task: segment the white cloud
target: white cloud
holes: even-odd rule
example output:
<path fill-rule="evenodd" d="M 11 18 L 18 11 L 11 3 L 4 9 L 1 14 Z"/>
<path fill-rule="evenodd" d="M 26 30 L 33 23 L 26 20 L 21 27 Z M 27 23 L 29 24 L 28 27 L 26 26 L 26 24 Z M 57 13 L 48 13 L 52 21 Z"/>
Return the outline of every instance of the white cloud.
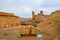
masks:
<path fill-rule="evenodd" d="M 3 1 L 0 1 L 1 3 L 0 7 L 0 11 L 6 12 L 10 12 L 13 13 L 16 7 L 17 6 L 12 5 L 14 4 L 14 0 L 2 0 Z"/>
<path fill-rule="evenodd" d="M 35 6 L 40 5 L 43 3 L 43 0 L 33 0 L 31 1 Z"/>
<path fill-rule="evenodd" d="M 17 9 L 16 11 L 19 13 L 30 13 L 32 10 L 31 6 L 27 5 L 22 5 L 18 8 Z"/>
<path fill-rule="evenodd" d="M 0 0 L 0 11 L 11 12 L 17 14 L 15 15 L 19 15 L 23 14 L 25 15 L 23 16 L 28 16 L 28 14 L 30 14 L 33 8 L 33 11 L 34 9 L 36 13 L 37 12 L 41 10 L 43 10 L 45 13 L 46 14 L 50 13 L 58 9 L 60 9 L 60 5 L 58 4 L 60 4 L 60 0 Z M 25 14 L 24 14 L 24 13 L 25 13 Z"/>
<path fill-rule="evenodd" d="M 15 11 L 14 12 L 15 15 L 22 17 L 31 17 L 32 7 L 28 5 L 21 5 L 20 7 L 16 7 Z"/>
<path fill-rule="evenodd" d="M 43 0 L 23 0 L 21 1 L 25 4 L 30 4 L 28 5 L 34 6 L 41 5 L 43 2 Z"/>
<path fill-rule="evenodd" d="M 40 7 L 33 10 L 37 13 L 41 11 L 42 10 L 46 16 L 47 15 L 48 15 L 57 10 L 60 10 L 60 7 L 56 7 L 46 8 L 42 8 Z"/>
<path fill-rule="evenodd" d="M 4 12 L 8 12 L 13 13 L 16 9 L 16 7 L 14 6 L 8 7 L 10 6 L 6 7 L 8 6 L 2 6 L 4 7 L 0 8 L 0 11 Z"/>

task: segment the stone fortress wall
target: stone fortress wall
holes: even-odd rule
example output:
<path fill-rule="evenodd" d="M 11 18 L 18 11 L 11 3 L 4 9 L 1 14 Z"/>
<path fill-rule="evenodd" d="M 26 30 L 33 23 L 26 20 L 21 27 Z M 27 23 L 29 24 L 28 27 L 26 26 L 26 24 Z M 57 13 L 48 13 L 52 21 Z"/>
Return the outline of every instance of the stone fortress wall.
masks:
<path fill-rule="evenodd" d="M 32 11 L 32 20 L 41 20 L 43 16 L 44 16 L 43 11 L 39 11 L 41 12 L 37 14 L 39 15 L 35 15 L 35 13 L 36 12 Z"/>

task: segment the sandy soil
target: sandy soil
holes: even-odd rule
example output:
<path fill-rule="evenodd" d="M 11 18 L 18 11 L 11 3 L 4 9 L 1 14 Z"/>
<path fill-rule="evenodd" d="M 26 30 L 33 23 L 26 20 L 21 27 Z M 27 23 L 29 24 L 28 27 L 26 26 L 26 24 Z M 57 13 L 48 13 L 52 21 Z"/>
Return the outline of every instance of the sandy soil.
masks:
<path fill-rule="evenodd" d="M 5 28 L 0 28 L 0 40 L 45 40 L 45 39 L 34 37 L 21 37 L 20 34 L 22 30 L 24 27 L 25 26 L 21 27 L 23 26 L 19 26 L 15 27 Z"/>

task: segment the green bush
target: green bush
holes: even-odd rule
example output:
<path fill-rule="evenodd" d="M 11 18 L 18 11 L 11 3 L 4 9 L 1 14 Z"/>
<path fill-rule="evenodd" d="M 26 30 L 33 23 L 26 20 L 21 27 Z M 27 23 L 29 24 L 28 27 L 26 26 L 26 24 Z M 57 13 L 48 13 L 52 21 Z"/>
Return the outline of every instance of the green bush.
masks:
<path fill-rule="evenodd" d="M 49 22 L 47 23 L 51 24 L 53 23 Z"/>
<path fill-rule="evenodd" d="M 40 21 L 36 20 L 32 20 L 32 23 L 40 23 Z"/>

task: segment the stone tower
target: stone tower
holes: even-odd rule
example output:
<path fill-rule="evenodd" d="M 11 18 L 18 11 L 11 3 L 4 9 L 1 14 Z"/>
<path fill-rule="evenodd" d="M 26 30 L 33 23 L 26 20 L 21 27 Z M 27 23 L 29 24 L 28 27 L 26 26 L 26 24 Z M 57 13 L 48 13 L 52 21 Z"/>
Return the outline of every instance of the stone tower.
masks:
<path fill-rule="evenodd" d="M 43 16 L 44 15 L 42 10 L 41 12 L 40 10 L 40 16 Z"/>
<path fill-rule="evenodd" d="M 35 18 L 35 16 L 34 18 L 35 14 L 33 10 L 32 12 L 32 20 L 36 19 Z"/>

